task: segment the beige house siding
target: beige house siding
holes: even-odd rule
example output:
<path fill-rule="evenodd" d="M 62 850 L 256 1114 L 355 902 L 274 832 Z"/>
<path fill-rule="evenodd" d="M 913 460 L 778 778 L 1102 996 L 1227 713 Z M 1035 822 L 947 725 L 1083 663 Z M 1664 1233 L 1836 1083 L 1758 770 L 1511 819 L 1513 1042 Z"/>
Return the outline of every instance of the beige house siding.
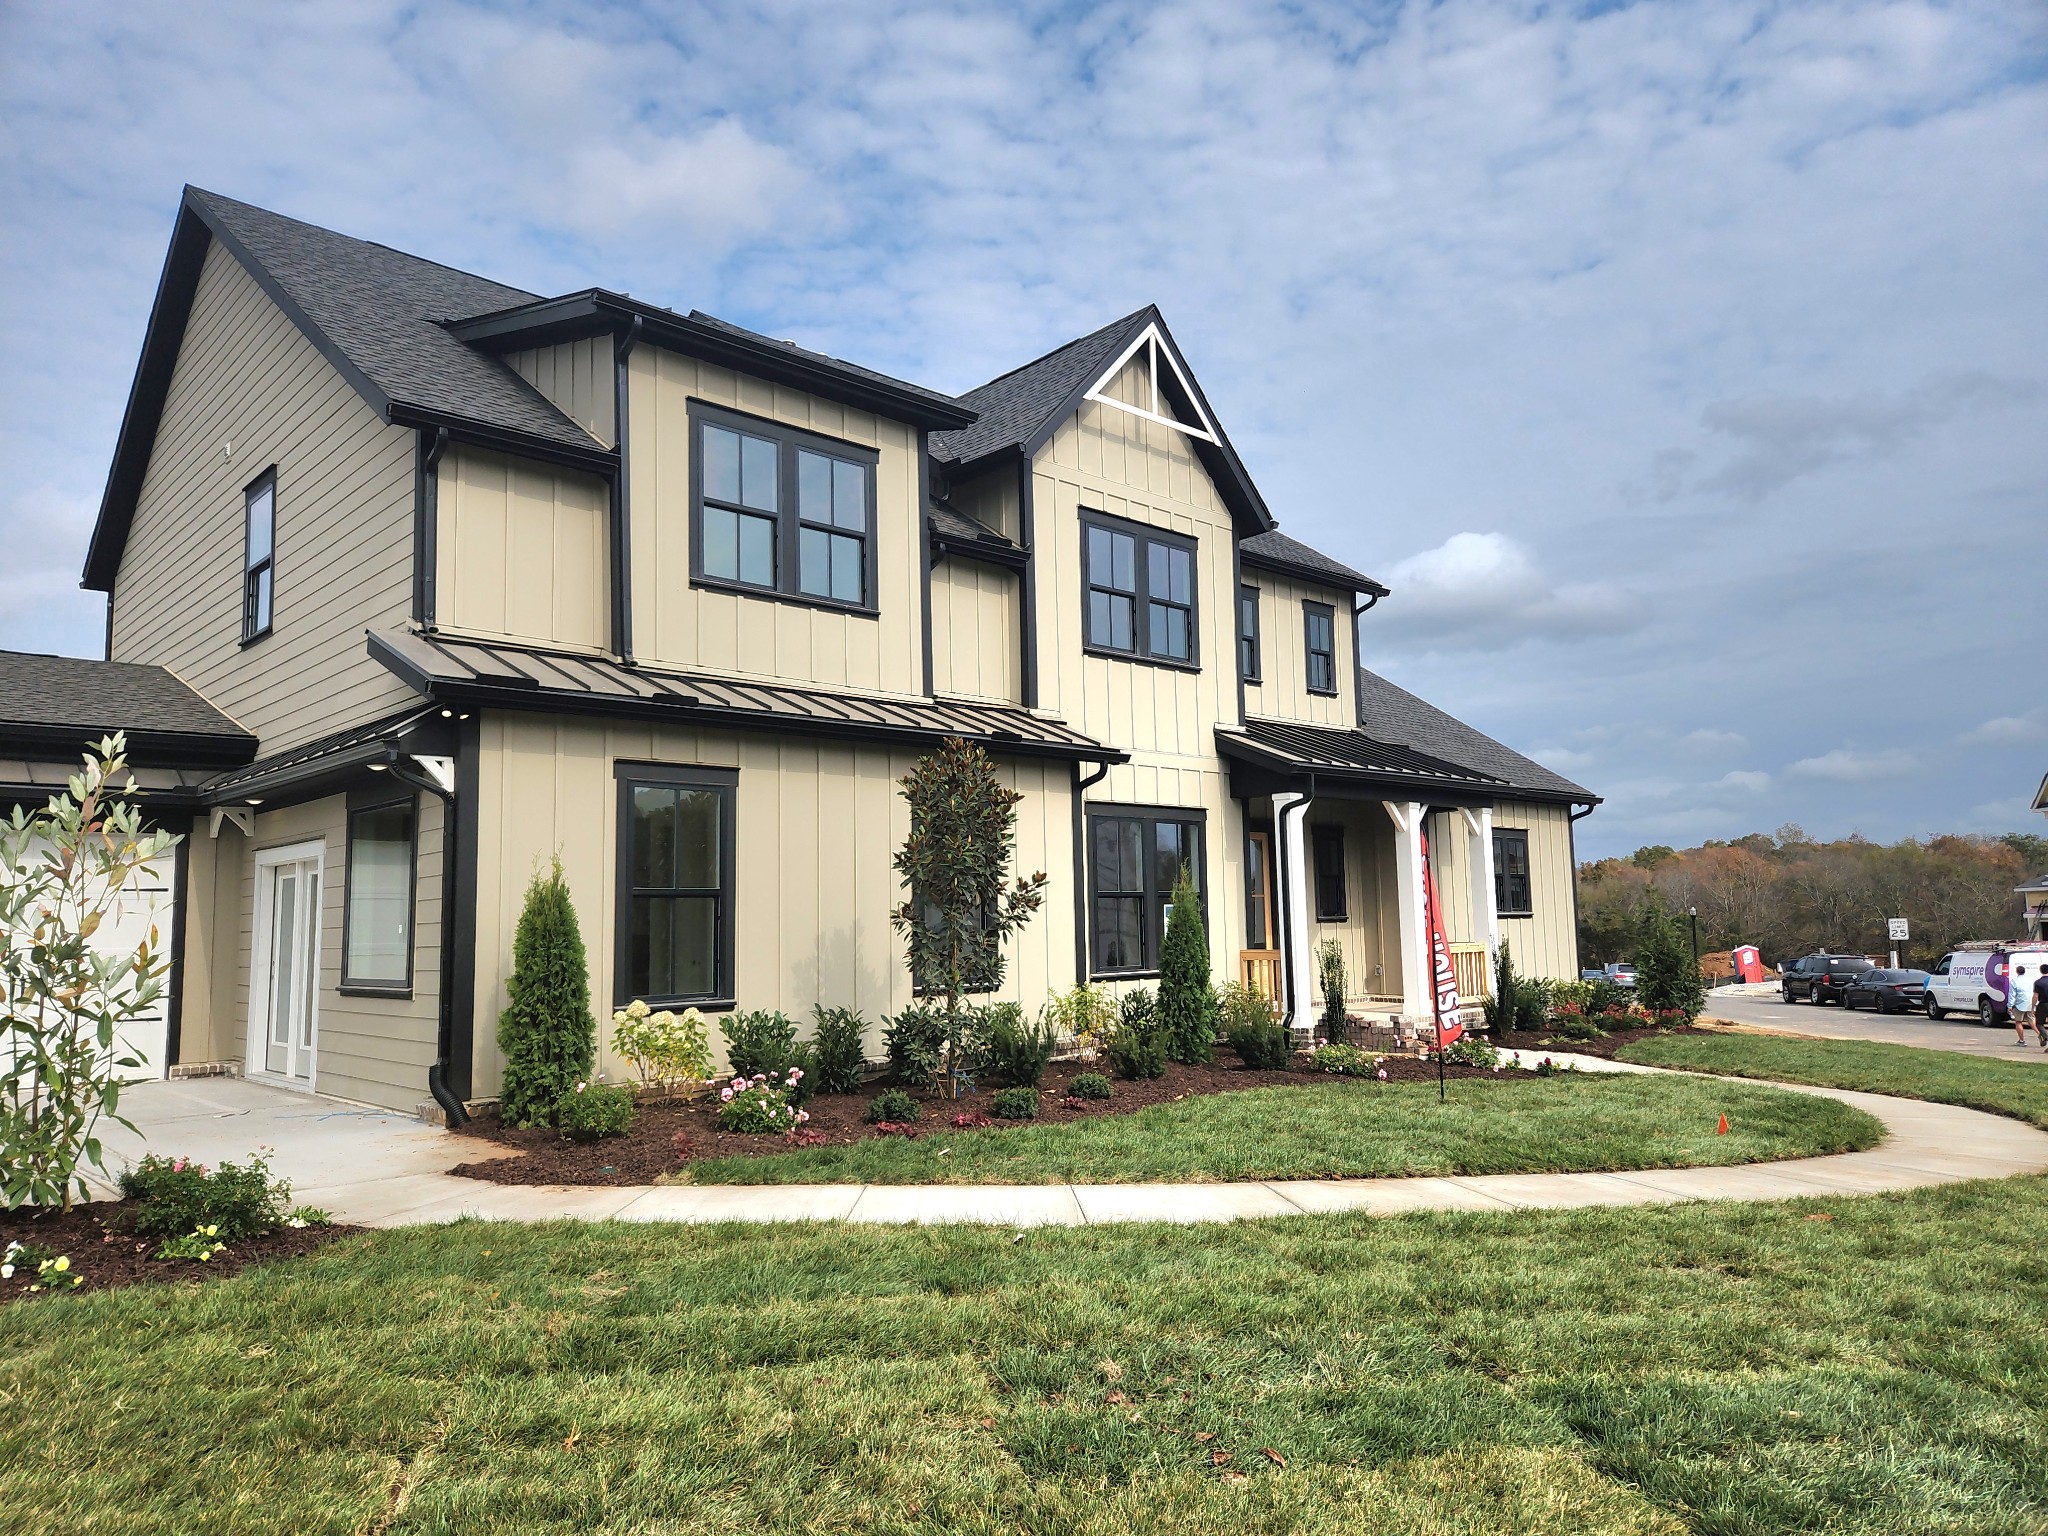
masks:
<path fill-rule="evenodd" d="M 1396 883 L 1396 846 L 1392 824 L 1378 802 L 1333 800 L 1315 802 L 1306 815 L 1303 848 L 1309 863 L 1305 883 L 1311 928 L 1311 994 L 1318 1010 L 1324 1000 L 1317 953 L 1322 942 L 1333 939 L 1341 946 L 1346 968 L 1347 998 L 1400 997 L 1402 980 Z M 1315 916 L 1315 829 L 1319 824 L 1340 826 L 1344 837 L 1346 912 L 1343 921 L 1322 921 Z"/>
<path fill-rule="evenodd" d="M 635 349 L 630 362 L 629 459 L 634 645 L 643 663 L 921 697 L 924 685 L 920 561 L 923 510 L 919 435 L 912 427 L 645 344 Z M 690 406 L 693 399 L 875 450 L 877 525 L 870 542 L 880 614 L 871 617 L 691 585 Z"/>
<path fill-rule="evenodd" d="M 1350 594 L 1313 586 L 1248 565 L 1242 573 L 1243 584 L 1259 589 L 1261 682 L 1245 684 L 1246 715 L 1346 729 L 1356 726 L 1355 654 Z M 1305 601 L 1328 603 L 1334 611 L 1337 694 L 1333 696 L 1311 694 L 1307 687 Z"/>
<path fill-rule="evenodd" d="M 439 627 L 571 648 L 603 649 L 609 641 L 609 573 L 606 548 L 610 489 L 601 478 L 459 444 L 446 451 L 438 467 L 436 616 Z"/>
<path fill-rule="evenodd" d="M 946 499 L 956 510 L 1018 543 L 1023 543 L 1020 507 L 1020 482 L 1014 466 L 1006 464 L 954 487 Z"/>
<path fill-rule="evenodd" d="M 320 947 L 314 1086 L 320 1094 L 409 1111 L 428 1099 L 426 1075 L 435 1055 L 439 1012 L 443 810 L 438 797 L 419 795 L 412 997 L 406 998 L 352 996 L 341 993 L 346 871 L 346 796 L 338 795 L 256 816 L 255 837 L 246 840 L 224 825 L 215 858 L 215 908 L 231 892 L 235 922 L 211 945 L 213 1017 L 207 1023 L 212 1054 L 200 1057 L 189 1043 L 180 1052 L 187 1060 L 238 1059 L 250 1066 L 249 1018 L 256 903 L 256 855 L 266 850 L 317 840 L 322 846 Z"/>
<path fill-rule="evenodd" d="M 266 754 L 404 707 L 414 696 L 365 651 L 364 630 L 405 624 L 411 604 L 415 434 L 381 421 L 223 247 L 213 244 L 207 252 L 114 588 L 112 658 L 164 665 L 260 739 Z M 273 464 L 277 470 L 273 633 L 246 648 L 241 645 L 245 488 Z"/>
<path fill-rule="evenodd" d="M 548 400 L 608 448 L 615 440 L 615 384 L 612 337 L 608 334 L 560 344 L 516 351 L 505 355 L 503 360 Z"/>
<path fill-rule="evenodd" d="M 1015 702 L 1021 701 L 1021 645 L 1019 631 L 1019 575 L 1014 571 L 969 560 L 946 560 L 932 571 L 932 600 L 934 684 L 936 694 Z"/>
<path fill-rule="evenodd" d="M 617 761 L 736 768 L 734 935 L 737 1003 L 744 1009 L 781 1009 L 809 1029 L 816 1004 L 856 1006 L 869 1018 L 868 1055 L 879 1059 L 883 1018 L 911 1001 L 910 980 L 888 913 L 901 896 L 892 861 L 909 828 L 897 781 L 914 766 L 914 753 L 785 736 L 706 731 L 554 716 L 490 713 L 481 722 L 474 1094 L 489 1097 L 501 1083 L 502 1061 L 495 1039 L 520 911 L 530 876 L 558 854 L 584 931 L 603 1067 L 615 1076 L 629 1070 L 609 1052 L 616 930 Z M 1017 826 L 1019 873 L 1043 870 L 1050 878 L 1047 904 L 1013 944 L 1004 996 L 1035 1010 L 1047 993 L 1073 984 L 1072 927 L 1056 907 L 1072 893 L 1071 771 L 1063 763 L 1019 760 L 1003 765 L 1008 781 L 1025 794 Z M 714 1021 L 709 1031 L 717 1055 L 723 1044 Z"/>
<path fill-rule="evenodd" d="M 1571 980 L 1578 976 L 1575 893 L 1571 830 L 1568 807 L 1537 802 L 1501 802 L 1494 810 L 1495 829 L 1525 828 L 1529 833 L 1533 916 L 1526 918 L 1501 918 L 1500 929 L 1519 973 L 1548 979 Z"/>

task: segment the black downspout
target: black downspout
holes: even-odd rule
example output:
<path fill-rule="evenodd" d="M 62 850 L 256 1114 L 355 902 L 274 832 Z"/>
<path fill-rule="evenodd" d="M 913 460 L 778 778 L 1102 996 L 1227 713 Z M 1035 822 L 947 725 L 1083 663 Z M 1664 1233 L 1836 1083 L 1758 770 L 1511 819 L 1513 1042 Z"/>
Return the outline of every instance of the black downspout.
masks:
<path fill-rule="evenodd" d="M 1025 709 L 1035 709 L 1039 704 L 1038 655 L 1036 640 L 1036 582 L 1035 495 L 1032 457 L 1021 453 L 1019 460 L 1019 537 L 1026 556 L 1020 587 L 1020 611 L 1019 634 L 1021 670 L 1020 683 L 1021 703 Z"/>
<path fill-rule="evenodd" d="M 451 438 L 448 429 L 442 426 L 430 434 L 424 428 L 419 432 L 416 457 L 415 526 L 414 618 L 423 630 L 432 631 L 437 623 L 438 504 L 438 466 Z"/>
<path fill-rule="evenodd" d="M 452 1090 L 448 1077 L 453 1046 L 454 1005 L 453 988 L 456 945 L 452 940 L 450 919 L 457 904 L 450 898 L 454 872 L 459 861 L 456 801 L 454 794 L 427 777 L 413 774 L 403 766 L 396 748 L 386 750 L 388 770 L 396 780 L 439 798 L 443 806 L 441 919 L 439 939 L 441 962 L 436 1058 L 427 1071 L 429 1092 L 445 1113 L 450 1129 L 462 1127 L 469 1118 L 461 1097 Z"/>
<path fill-rule="evenodd" d="M 166 1011 L 167 1026 L 164 1064 L 165 1070 L 180 1063 L 185 949 L 189 876 L 188 852 L 196 819 L 174 845 L 173 910 Z"/>
<path fill-rule="evenodd" d="M 1087 984 L 1089 976 L 1088 949 L 1086 849 L 1084 791 L 1107 776 L 1110 764 L 1099 761 L 1091 773 L 1083 775 L 1080 760 L 1073 763 L 1072 828 L 1074 868 L 1074 897 L 1077 985 Z"/>
<path fill-rule="evenodd" d="M 922 643 L 921 647 L 922 689 L 927 698 L 935 695 L 935 679 L 932 578 L 936 559 L 932 546 L 930 521 L 932 493 L 930 475 L 929 434 L 927 429 L 920 428 L 917 433 L 919 562 L 920 567 Z"/>
<path fill-rule="evenodd" d="M 1572 933 L 1575 969 L 1583 969 L 1585 958 L 1580 948 L 1579 927 L 1579 875 L 1576 854 L 1576 822 L 1591 814 L 1597 805 L 1589 803 L 1583 811 L 1570 810 L 1568 804 L 1568 856 L 1571 866 L 1572 916 Z"/>
<path fill-rule="evenodd" d="M 1310 774 L 1303 800 L 1274 813 L 1274 854 L 1276 883 L 1275 904 L 1279 919 L 1279 933 L 1284 989 L 1289 1002 L 1288 1015 L 1307 1014 L 1310 1031 L 1314 1029 L 1313 1014 L 1305 1008 L 1306 997 L 1297 988 L 1301 980 L 1294 975 L 1292 943 L 1288 941 L 1290 913 L 1288 909 L 1292 891 L 1292 865 L 1286 828 L 1288 814 L 1292 813 L 1304 820 L 1315 799 L 1315 776 Z M 1305 923 L 1307 913 L 1294 914 Z M 1304 870 L 1304 888 L 1307 874 Z"/>
<path fill-rule="evenodd" d="M 616 462 L 611 489 L 611 525 L 612 649 L 624 665 L 634 665 L 630 505 L 629 414 L 630 384 L 629 360 L 642 332 L 644 317 L 636 315 L 623 335 L 614 340 L 614 423 Z"/>

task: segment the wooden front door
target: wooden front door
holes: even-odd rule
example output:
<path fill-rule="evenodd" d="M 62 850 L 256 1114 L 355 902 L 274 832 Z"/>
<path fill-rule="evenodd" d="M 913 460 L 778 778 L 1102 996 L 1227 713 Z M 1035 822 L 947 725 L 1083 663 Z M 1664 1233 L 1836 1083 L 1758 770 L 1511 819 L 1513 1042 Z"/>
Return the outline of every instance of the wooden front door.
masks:
<path fill-rule="evenodd" d="M 1267 831 L 1252 831 L 1247 837 L 1247 946 L 1240 957 L 1240 981 L 1270 997 L 1277 1004 L 1284 1003 L 1272 855 L 1272 834 Z"/>

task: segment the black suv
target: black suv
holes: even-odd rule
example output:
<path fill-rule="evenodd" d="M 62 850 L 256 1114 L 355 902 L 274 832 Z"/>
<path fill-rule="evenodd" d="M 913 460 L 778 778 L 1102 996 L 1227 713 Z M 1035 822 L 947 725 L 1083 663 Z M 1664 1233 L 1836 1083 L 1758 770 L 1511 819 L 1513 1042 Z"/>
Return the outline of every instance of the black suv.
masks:
<path fill-rule="evenodd" d="M 1802 998 L 1814 1004 L 1841 1003 L 1844 989 L 1850 977 L 1872 969 L 1872 962 L 1866 957 L 1819 953 L 1800 958 L 1781 970 L 1781 994 L 1784 1002 L 1789 1003 Z"/>

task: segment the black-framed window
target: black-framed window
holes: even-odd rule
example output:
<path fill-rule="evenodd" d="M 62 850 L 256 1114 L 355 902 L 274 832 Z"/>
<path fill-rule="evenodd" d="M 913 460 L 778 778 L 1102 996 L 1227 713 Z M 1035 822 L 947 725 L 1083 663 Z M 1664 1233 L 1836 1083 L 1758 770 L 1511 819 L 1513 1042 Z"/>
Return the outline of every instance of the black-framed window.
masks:
<path fill-rule="evenodd" d="M 276 478 L 274 465 L 245 488 L 245 551 L 242 614 L 242 639 L 245 644 L 269 633 L 273 624 Z"/>
<path fill-rule="evenodd" d="M 1312 694 L 1335 695 L 1337 691 L 1335 653 L 1335 611 L 1332 605 L 1311 600 L 1303 602 L 1307 689 Z"/>
<path fill-rule="evenodd" d="M 1317 824 L 1312 827 L 1312 850 L 1316 919 L 1320 922 L 1342 922 L 1349 916 L 1345 869 L 1345 847 L 1344 830 L 1341 825 Z"/>
<path fill-rule="evenodd" d="M 1533 916 L 1532 885 L 1527 831 L 1495 829 L 1493 835 L 1496 914 L 1503 916 Z"/>
<path fill-rule="evenodd" d="M 1105 806 L 1088 812 L 1089 879 L 1091 930 L 1090 968 L 1093 975 L 1140 975 L 1158 971 L 1160 951 L 1171 909 L 1171 894 L 1182 865 L 1187 865 L 1207 906 L 1204 866 L 1204 819 L 1201 811 L 1160 807 Z"/>
<path fill-rule="evenodd" d="M 1261 682 L 1259 613 L 1260 593 L 1257 587 L 1241 586 L 1239 597 L 1239 654 L 1241 679 L 1249 684 Z"/>
<path fill-rule="evenodd" d="M 1192 540 L 1100 514 L 1082 514 L 1085 589 L 1084 644 L 1090 650 L 1191 668 L 1199 666 L 1196 582 L 1197 545 Z"/>
<path fill-rule="evenodd" d="M 857 612 L 872 613 L 877 607 L 875 553 L 877 455 L 874 450 L 695 402 L 690 407 L 692 439 L 692 573 L 694 582 Z"/>
<path fill-rule="evenodd" d="M 615 1001 L 620 1006 L 637 998 L 655 1004 L 729 1005 L 733 995 L 734 819 L 738 770 L 621 762 L 615 766 L 619 797 Z"/>
<path fill-rule="evenodd" d="M 405 994 L 411 991 L 414 942 L 417 811 L 416 796 L 351 805 L 347 813 L 347 830 L 342 985 L 346 990 Z"/>

